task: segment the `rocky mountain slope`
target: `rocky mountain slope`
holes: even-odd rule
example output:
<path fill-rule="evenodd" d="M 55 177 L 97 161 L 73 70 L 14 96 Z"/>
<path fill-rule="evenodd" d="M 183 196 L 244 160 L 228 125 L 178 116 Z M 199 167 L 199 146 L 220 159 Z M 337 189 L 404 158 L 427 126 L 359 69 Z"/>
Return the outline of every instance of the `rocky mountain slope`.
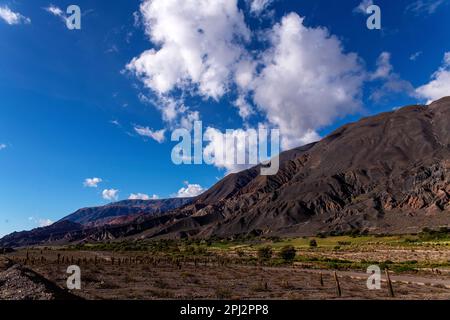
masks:
<path fill-rule="evenodd" d="M 137 216 L 144 215 L 157 215 L 178 208 L 187 204 L 193 200 L 190 198 L 172 198 L 174 199 L 148 200 L 126 200 L 99 207 L 83 208 L 64 218 L 60 221 L 68 221 L 86 226 L 98 226 L 120 224 L 134 220 Z"/>
<path fill-rule="evenodd" d="M 274 176 L 259 176 L 257 167 L 237 174 L 228 176 L 200 197 L 190 206 L 176 212 L 178 217 L 165 225 L 160 225 L 143 233 L 145 237 L 162 236 L 189 236 L 206 237 L 214 235 L 222 237 L 248 233 L 285 236 L 314 235 L 321 233 L 363 232 L 378 233 L 415 233 L 426 227 L 436 228 L 449 225 L 450 219 L 450 96 L 435 102 L 429 106 L 412 106 L 371 117 L 343 126 L 319 142 L 282 154 L 280 172 Z"/>
<path fill-rule="evenodd" d="M 258 167 L 227 176 L 202 195 L 194 199 L 192 203 L 158 216 L 142 216 L 130 223 L 75 233 L 70 233 L 68 240 L 115 238 L 125 237 L 138 238 L 169 237 L 206 237 L 215 236 L 226 237 L 246 234 L 284 236 L 315 235 L 319 233 L 365 232 L 374 233 L 415 233 L 426 227 L 436 228 L 450 224 L 450 96 L 435 102 L 429 106 L 410 106 L 364 119 L 341 127 L 319 142 L 285 152 L 281 156 L 279 173 L 273 176 L 260 176 Z M 16 242 L 2 239 L 0 245 L 11 246 Z"/>
<path fill-rule="evenodd" d="M 191 198 L 175 198 L 173 199 L 149 200 L 127 200 L 110 204 L 104 206 L 80 209 L 74 213 L 47 227 L 36 228 L 30 231 L 15 232 L 0 239 L 0 246 L 11 247 L 16 247 L 49 243 L 64 243 L 81 240 L 92 241 L 101 241 L 115 238 L 108 230 L 133 222 L 138 222 L 147 217 L 158 217 L 164 214 L 165 212 L 179 208 L 193 201 Z"/>

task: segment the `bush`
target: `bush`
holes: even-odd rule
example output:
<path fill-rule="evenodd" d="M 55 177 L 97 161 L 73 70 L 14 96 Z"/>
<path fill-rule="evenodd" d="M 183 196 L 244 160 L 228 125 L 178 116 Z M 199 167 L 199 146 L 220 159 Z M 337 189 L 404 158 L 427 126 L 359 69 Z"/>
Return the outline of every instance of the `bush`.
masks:
<path fill-rule="evenodd" d="M 272 247 L 268 246 L 266 246 L 259 249 L 258 250 L 258 258 L 261 260 L 270 260 L 272 257 L 273 252 Z"/>
<path fill-rule="evenodd" d="M 284 246 L 281 250 L 279 256 L 284 260 L 288 262 L 292 262 L 295 258 L 296 254 L 296 249 L 292 246 Z"/>
<path fill-rule="evenodd" d="M 315 248 L 318 247 L 317 241 L 315 239 L 311 239 L 313 240 L 310 240 L 309 245 L 311 248 Z"/>

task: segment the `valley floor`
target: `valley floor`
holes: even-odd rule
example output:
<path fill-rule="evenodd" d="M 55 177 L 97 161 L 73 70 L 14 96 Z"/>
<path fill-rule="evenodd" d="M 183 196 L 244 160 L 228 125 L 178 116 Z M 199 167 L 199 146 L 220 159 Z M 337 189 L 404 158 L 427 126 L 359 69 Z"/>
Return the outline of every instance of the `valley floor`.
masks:
<path fill-rule="evenodd" d="M 10 266 L 22 265 L 62 288 L 66 287 L 68 265 L 80 265 L 82 288 L 71 292 L 84 299 L 140 299 L 144 300 L 163 299 L 285 299 L 293 300 L 312 299 L 450 299 L 450 244 L 447 240 L 417 241 L 409 237 L 391 237 L 351 237 L 315 238 L 312 244 L 311 239 L 267 240 L 199 242 L 166 242 L 93 244 L 74 247 L 24 249 L 2 256 L 9 261 L 9 266 L 0 271 L 0 279 Z M 369 275 L 365 271 L 369 265 L 378 265 L 382 271 L 381 290 L 369 290 L 366 283 Z M 295 261 L 287 262 L 278 257 L 280 249 L 291 244 L 296 250 Z M 390 293 L 384 269 L 389 269 L 394 293 L 394 298 Z M 261 249 L 270 246 L 272 256 L 262 260 L 260 256 Z M 342 294 L 338 294 L 335 272 Z M 5 289 L 0 281 L 0 296 Z"/>

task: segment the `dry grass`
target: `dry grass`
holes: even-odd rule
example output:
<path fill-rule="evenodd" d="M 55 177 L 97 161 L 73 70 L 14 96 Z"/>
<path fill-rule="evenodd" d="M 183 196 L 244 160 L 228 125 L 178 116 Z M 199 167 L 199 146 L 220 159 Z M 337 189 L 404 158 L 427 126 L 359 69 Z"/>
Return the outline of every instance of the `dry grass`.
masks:
<path fill-rule="evenodd" d="M 82 282 L 82 290 L 75 293 L 87 299 L 138 299 L 142 300 L 163 299 L 287 299 L 291 300 L 306 299 L 337 299 L 334 279 L 331 274 L 323 274 L 323 287 L 320 282 L 320 275 L 316 272 L 310 272 L 299 267 L 285 266 L 274 267 L 228 263 L 224 266 L 213 259 L 208 263 L 194 263 L 189 261 L 169 259 L 163 256 L 147 255 L 140 253 L 122 253 L 87 251 L 72 251 L 68 253 L 63 251 L 47 250 L 42 253 L 45 259 L 44 263 L 37 262 L 28 266 L 64 288 L 67 277 L 66 270 L 72 261 L 56 264 L 57 254 L 73 256 L 75 261 L 81 260 Z M 440 286 L 415 285 L 397 282 L 393 285 L 398 299 L 450 299 L 450 289 Z M 365 279 L 357 279 L 341 274 L 340 279 L 343 294 L 342 299 L 389 299 L 386 283 L 380 291 L 368 291 Z M 20 251 L 8 256 L 12 259 L 21 262 L 26 256 L 26 252 Z M 325 251 L 307 251 L 310 255 L 327 256 Z M 40 251 L 32 251 L 28 254 L 38 260 L 41 255 Z M 353 252 L 359 259 L 365 252 Z M 450 276 L 443 274 L 439 276 L 449 280 Z M 132 263 L 139 254 L 141 260 Z M 118 258 L 128 262 L 118 264 Z M 330 250 L 328 257 L 334 257 L 334 253 Z M 405 257 L 415 253 L 408 252 Z M 111 262 L 114 255 L 115 263 Z M 345 252 L 347 257 L 351 252 Z M 94 260 L 97 255 L 97 265 Z M 435 276 L 430 273 L 429 277 Z"/>

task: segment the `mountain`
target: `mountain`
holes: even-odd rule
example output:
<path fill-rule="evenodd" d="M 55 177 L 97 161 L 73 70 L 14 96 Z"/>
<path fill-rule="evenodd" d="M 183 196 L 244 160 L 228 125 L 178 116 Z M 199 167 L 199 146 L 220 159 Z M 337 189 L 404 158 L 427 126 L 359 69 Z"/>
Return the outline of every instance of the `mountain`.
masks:
<path fill-rule="evenodd" d="M 415 105 L 384 113 L 345 125 L 318 142 L 282 153 L 280 157 L 280 170 L 276 176 L 260 176 L 258 166 L 226 177 L 190 203 L 160 215 L 142 215 L 128 223 L 85 229 L 81 232 L 70 232 L 67 241 L 114 239 L 123 237 L 136 238 L 183 237 L 230 237 L 238 235 L 295 236 L 351 232 L 386 233 L 416 233 L 425 227 L 436 228 L 450 225 L 450 97 L 446 97 L 427 106 Z M 4 240 L 0 240 L 0 245 L 13 246 L 17 242 Z M 21 236 L 32 240 L 33 234 Z M 85 224 L 84 220 L 74 220 Z"/>
<path fill-rule="evenodd" d="M 228 176 L 195 200 L 193 204 L 175 211 L 177 218 L 170 223 L 159 225 L 142 233 L 146 237 L 183 237 L 187 236 L 204 237 L 216 236 L 225 237 L 246 234 L 288 236 L 295 236 L 352 232 L 387 233 L 413 233 L 421 231 L 425 227 L 436 228 L 450 224 L 450 97 L 446 97 L 427 106 L 415 105 L 369 117 L 341 127 L 319 142 L 283 153 L 279 173 L 274 176 L 260 176 L 258 167 Z"/>
<path fill-rule="evenodd" d="M 158 216 L 162 215 L 166 212 L 183 206 L 191 202 L 193 198 L 175 198 L 171 199 L 151 200 L 127 200 L 109 204 L 104 206 L 87 208 L 81 209 L 53 224 L 49 226 L 34 229 L 30 231 L 15 232 L 0 239 L 0 246 L 9 247 L 15 247 L 44 244 L 47 243 L 64 243 L 83 240 L 87 239 L 95 241 L 100 241 L 114 238 L 107 230 L 111 228 L 136 221 L 145 216 Z"/>
<path fill-rule="evenodd" d="M 172 198 L 174 199 L 148 200 L 127 200 L 114 203 L 99 207 L 83 208 L 64 218 L 60 221 L 68 221 L 80 224 L 84 226 L 98 226 L 120 224 L 134 220 L 137 216 L 144 215 L 157 215 L 180 207 L 187 204 L 193 200 L 190 198 Z"/>

